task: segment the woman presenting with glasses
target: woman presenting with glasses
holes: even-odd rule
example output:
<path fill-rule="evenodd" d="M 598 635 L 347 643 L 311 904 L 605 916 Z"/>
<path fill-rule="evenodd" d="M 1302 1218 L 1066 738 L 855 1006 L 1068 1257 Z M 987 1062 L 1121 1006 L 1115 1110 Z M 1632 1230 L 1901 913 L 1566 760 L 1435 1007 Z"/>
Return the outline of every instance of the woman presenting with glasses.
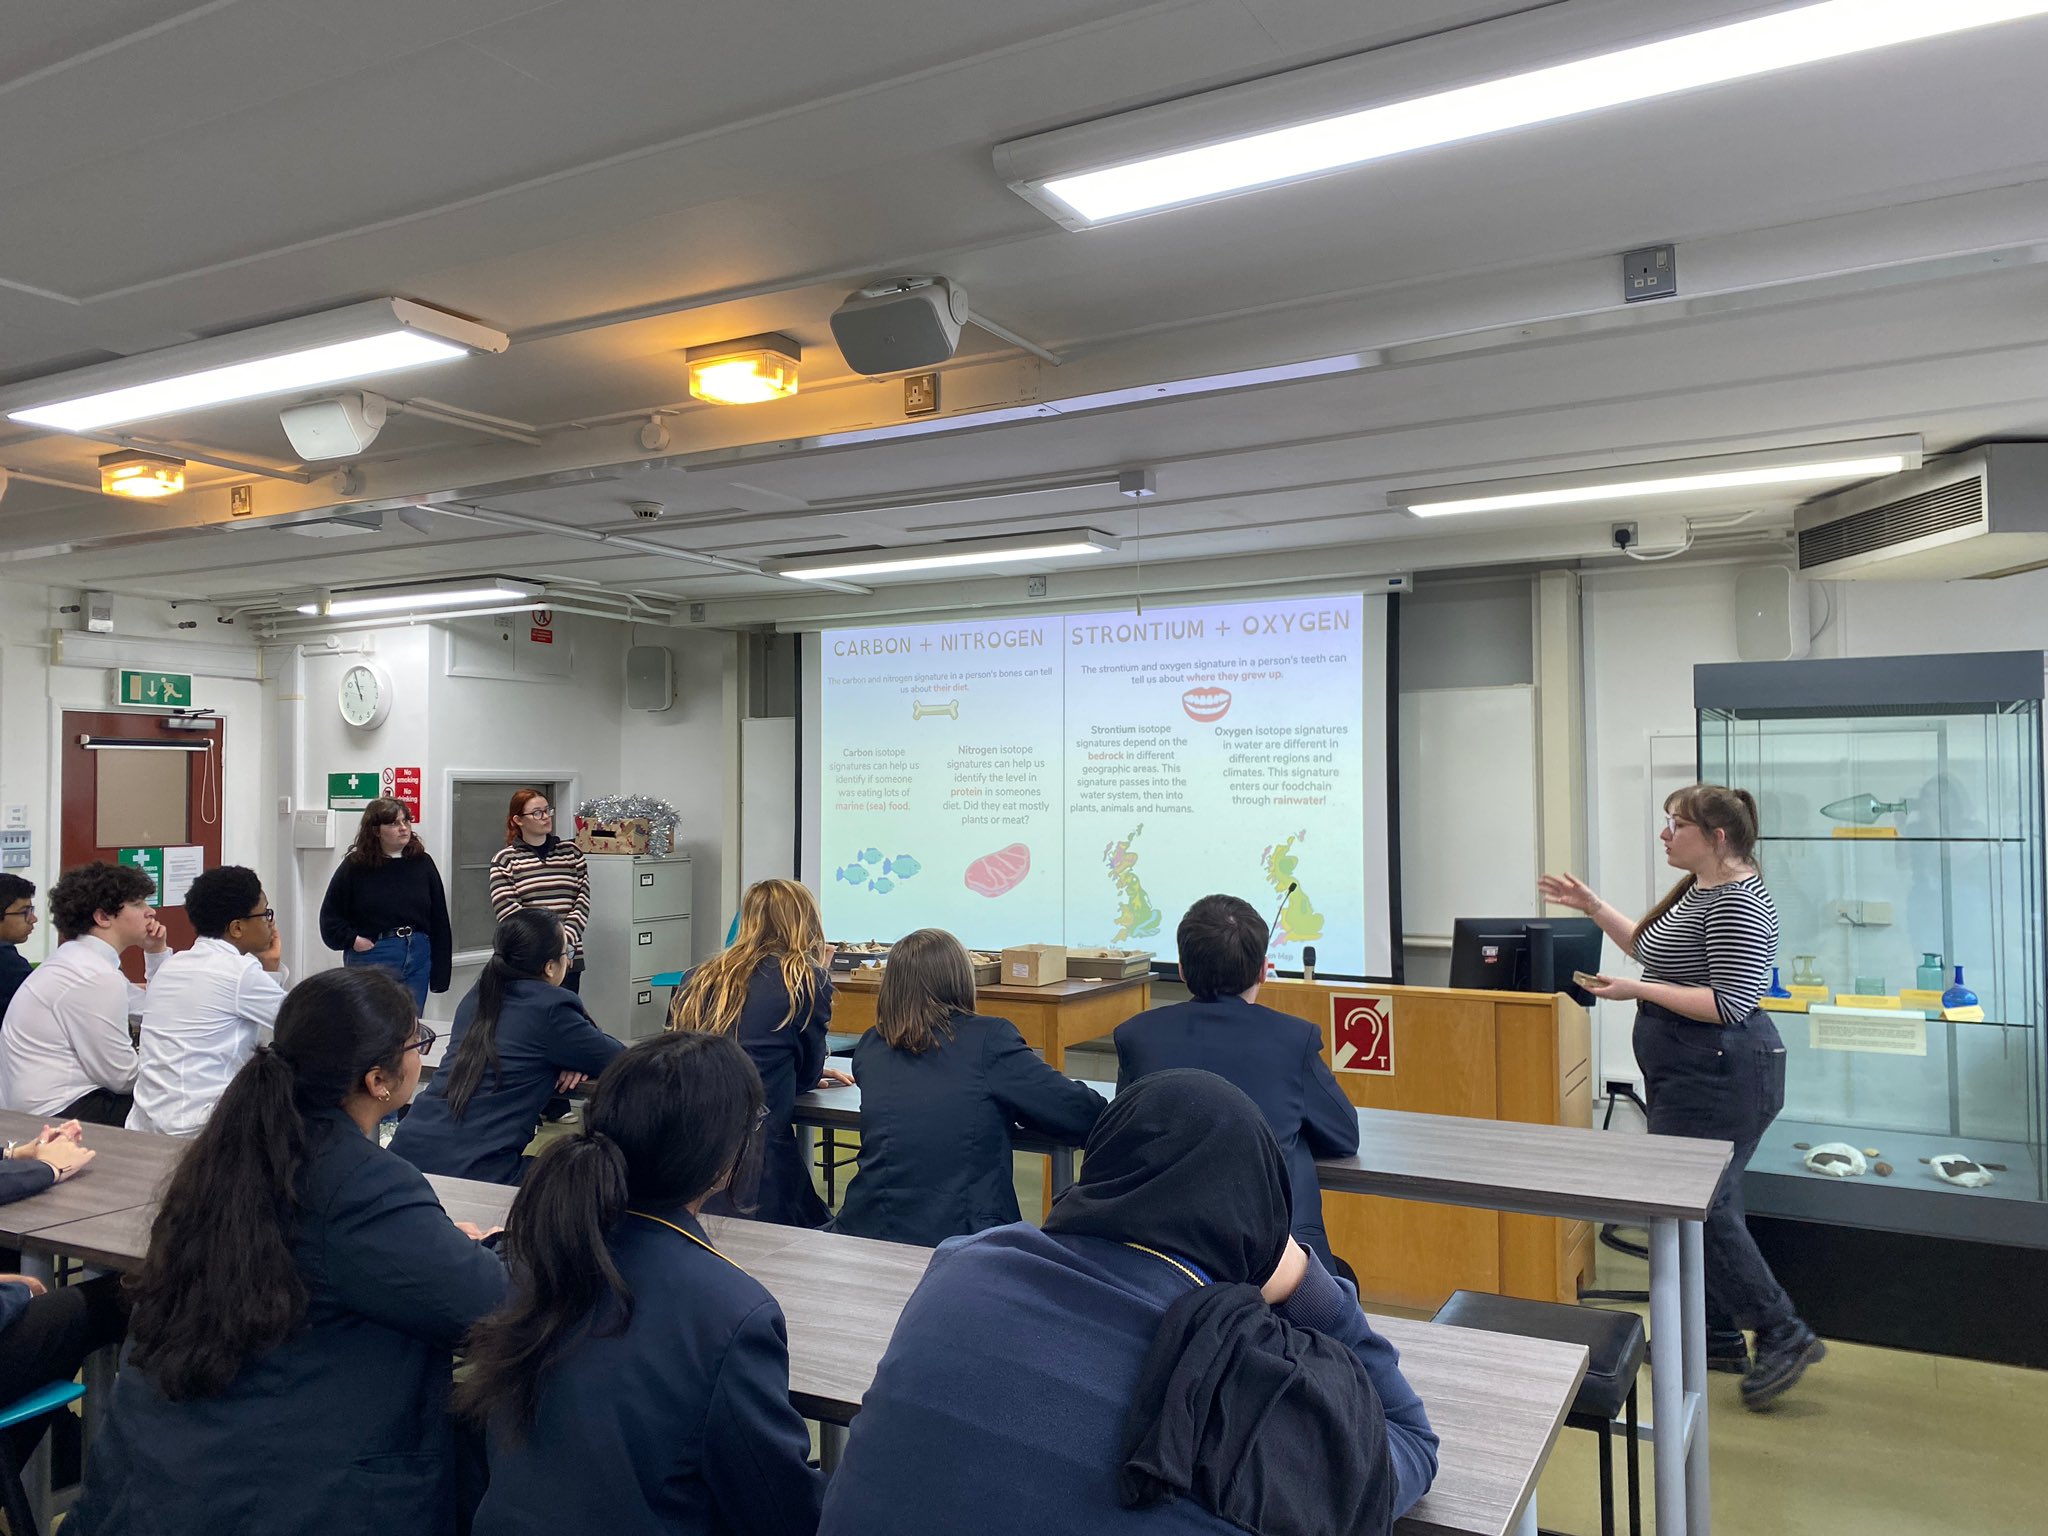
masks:
<path fill-rule="evenodd" d="M 1710 1366 L 1743 1374 L 1742 1397 L 1749 1408 L 1763 1410 L 1826 1353 L 1824 1344 L 1796 1312 L 1747 1230 L 1741 1186 L 1747 1164 L 1784 1102 L 1786 1051 L 1770 1016 L 1759 1007 L 1779 941 L 1776 909 L 1756 869 L 1757 807 L 1749 792 L 1697 784 L 1669 796 L 1661 835 L 1668 862 L 1685 875 L 1643 919 L 1633 922 L 1570 874 L 1539 879 L 1543 899 L 1587 913 L 1644 970 L 1641 980 L 1602 977 L 1586 989 L 1601 998 L 1638 1002 L 1633 1042 L 1644 1077 L 1651 1133 L 1727 1140 L 1735 1146 L 1705 1221 L 1705 1280 Z M 1757 1330 L 1754 1363 L 1739 1329 Z"/>
<path fill-rule="evenodd" d="M 511 797 L 504 844 L 492 857 L 489 866 L 489 894 L 495 918 L 501 923 L 519 910 L 536 907 L 559 918 L 569 941 L 570 966 L 561 986 L 578 993 L 584 966 L 582 940 L 589 921 L 591 900 L 588 867 L 581 849 L 555 835 L 556 813 L 547 796 L 535 787 L 517 789 Z"/>

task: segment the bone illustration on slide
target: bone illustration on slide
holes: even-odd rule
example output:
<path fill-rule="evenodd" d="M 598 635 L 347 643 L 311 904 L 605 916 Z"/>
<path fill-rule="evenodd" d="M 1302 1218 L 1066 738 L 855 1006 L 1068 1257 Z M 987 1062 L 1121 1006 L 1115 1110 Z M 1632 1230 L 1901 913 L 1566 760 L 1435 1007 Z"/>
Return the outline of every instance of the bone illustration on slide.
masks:
<path fill-rule="evenodd" d="M 1182 708 L 1189 718 L 1200 724 L 1210 724 L 1222 719 L 1228 713 L 1233 698 L 1228 690 L 1213 686 L 1200 686 L 1187 689 L 1181 696 Z"/>
<path fill-rule="evenodd" d="M 943 703 L 920 701 L 913 701 L 913 720 L 936 716 L 944 716 L 958 720 L 960 700 L 954 699 Z"/>
<path fill-rule="evenodd" d="M 1026 878 L 1030 869 L 1030 850 L 1025 844 L 1016 843 L 975 859 L 967 865 L 963 880 L 968 889 L 988 898 L 1000 897 L 1016 887 Z"/>

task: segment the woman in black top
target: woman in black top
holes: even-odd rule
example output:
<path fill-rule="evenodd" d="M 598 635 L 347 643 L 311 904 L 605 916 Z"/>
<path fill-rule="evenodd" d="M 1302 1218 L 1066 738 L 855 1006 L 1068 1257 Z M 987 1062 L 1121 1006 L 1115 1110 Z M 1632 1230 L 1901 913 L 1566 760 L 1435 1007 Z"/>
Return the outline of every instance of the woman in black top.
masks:
<path fill-rule="evenodd" d="M 324 944 L 342 953 L 344 966 L 374 965 L 397 974 L 413 995 L 416 1011 L 423 1011 L 428 992 L 446 992 L 451 980 L 452 938 L 445 891 L 437 868 L 414 831 L 403 803 L 393 798 L 377 798 L 365 808 L 356 838 L 331 878 L 320 910 L 319 927 Z"/>
<path fill-rule="evenodd" d="M 1786 1051 L 1770 1016 L 1759 1007 L 1779 942 L 1777 914 L 1754 863 L 1758 810 L 1748 791 L 1696 784 L 1667 797 L 1662 835 L 1667 861 L 1686 874 L 1642 920 L 1634 923 L 1571 875 L 1543 877 L 1538 886 L 1544 899 L 1585 912 L 1643 969 L 1643 979 L 1605 978 L 1587 990 L 1602 998 L 1638 1001 L 1633 1047 L 1644 1075 L 1651 1133 L 1727 1140 L 1735 1147 L 1705 1222 L 1705 1283 L 1710 1365 L 1743 1374 L 1742 1397 L 1751 1409 L 1764 1409 L 1825 1354 L 1825 1345 L 1795 1311 L 1746 1228 L 1741 1185 L 1747 1164 L 1784 1102 Z M 1756 1358 L 1752 1364 L 1742 1327 L 1757 1330 Z"/>
<path fill-rule="evenodd" d="M 856 1046 L 852 1072 L 862 1091 L 859 1166 L 834 1227 L 841 1232 L 926 1246 L 1021 1219 L 1013 1182 L 1010 1131 L 1013 1124 L 1074 1146 L 1085 1141 L 1106 1103 L 1094 1090 L 1057 1072 L 1034 1053 L 1010 1021 L 976 1015 L 971 963 L 959 940 L 943 930 L 923 929 L 903 937 L 891 949 L 876 1005 L 877 1024 Z"/>
<path fill-rule="evenodd" d="M 791 880 L 771 879 L 752 884 L 743 895 L 737 937 L 729 947 L 686 975 L 670 1007 L 670 1028 L 733 1035 L 750 1056 L 765 1086 L 763 1152 L 758 1189 L 720 1190 L 705 1209 L 719 1215 L 743 1214 L 774 1223 L 816 1228 L 825 1224 L 829 1215 L 812 1182 L 798 1135 L 791 1123 L 795 1097 L 816 1087 L 852 1081 L 845 1074 L 824 1068 L 832 1000 L 830 958 L 815 897 L 805 886 Z"/>

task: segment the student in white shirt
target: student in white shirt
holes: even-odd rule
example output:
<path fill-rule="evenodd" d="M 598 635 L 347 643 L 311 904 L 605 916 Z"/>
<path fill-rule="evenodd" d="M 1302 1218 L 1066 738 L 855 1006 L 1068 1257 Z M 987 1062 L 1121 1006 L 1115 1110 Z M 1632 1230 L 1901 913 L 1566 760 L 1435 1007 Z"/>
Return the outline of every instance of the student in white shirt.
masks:
<path fill-rule="evenodd" d="M 0 1025 L 0 1106 L 28 1113 L 120 1127 L 129 1112 L 138 1059 L 127 1017 L 140 1005 L 144 990 L 129 983 L 119 969 L 121 953 L 138 944 L 145 950 L 145 975 L 154 975 L 168 953 L 168 937 L 151 906 L 154 882 L 139 868 L 99 862 L 68 870 L 49 891 L 49 912 L 63 942 L 18 988 Z"/>
<path fill-rule="evenodd" d="M 188 889 L 184 906 L 198 936 L 191 948 L 173 954 L 152 977 L 142 1012 L 139 1068 L 127 1128 L 180 1136 L 196 1136 L 237 1071 L 270 1035 L 289 983 L 274 915 L 256 872 L 240 866 L 222 866 L 200 875 Z"/>

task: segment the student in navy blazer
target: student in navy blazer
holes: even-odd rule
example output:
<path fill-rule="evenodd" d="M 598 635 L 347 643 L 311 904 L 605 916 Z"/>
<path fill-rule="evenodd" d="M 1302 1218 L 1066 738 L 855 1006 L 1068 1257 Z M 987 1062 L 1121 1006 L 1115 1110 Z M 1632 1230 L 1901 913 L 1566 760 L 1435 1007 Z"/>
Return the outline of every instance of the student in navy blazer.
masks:
<path fill-rule="evenodd" d="M 542 1154 L 513 1204 L 504 1241 L 516 1281 L 508 1303 L 474 1331 L 457 1410 L 488 1425 L 491 1481 L 472 1525 L 475 1536 L 543 1536 L 579 1530 L 614 1536 L 813 1536 L 824 1480 L 807 1462 L 809 1433 L 790 1401 L 786 1332 L 780 1308 L 765 1289 L 719 1251 L 699 1216 L 706 1198 L 748 1163 L 764 1101 L 758 1075 L 731 1036 L 673 1031 L 630 1048 L 599 1080 L 582 1133 L 557 1140 Z"/>
<path fill-rule="evenodd" d="M 686 975 L 671 1004 L 670 1028 L 732 1034 L 752 1060 L 762 1080 L 766 1105 L 759 1186 L 720 1191 L 705 1208 L 714 1215 L 746 1215 L 760 1220 L 803 1227 L 822 1227 L 830 1216 L 813 1183 L 799 1134 L 791 1123 L 796 1096 L 826 1083 L 851 1083 L 851 1077 L 824 1068 L 832 1003 L 830 955 L 815 897 L 805 886 L 791 880 L 771 879 L 752 884 L 743 895 L 736 937 L 726 949 Z"/>
<path fill-rule="evenodd" d="M 477 983 L 458 1005 L 447 1059 L 396 1130 L 389 1148 L 423 1172 L 510 1184 L 520 1182 L 524 1150 L 534 1135 L 548 1099 L 598 1075 L 626 1046 L 596 1026 L 579 996 L 562 985 L 570 963 L 569 942 L 561 918 L 543 908 L 516 909 L 496 930 L 493 953 Z"/>
<path fill-rule="evenodd" d="M 856 1046 L 852 1073 L 862 1092 L 859 1165 L 834 1226 L 839 1232 L 924 1246 L 1021 1219 L 1012 1178 L 1011 1126 L 1077 1145 L 1084 1141 L 1106 1105 L 1097 1092 L 1057 1072 L 1031 1051 L 1010 1021 L 976 1015 L 971 962 L 957 938 L 942 930 L 924 928 L 892 945 L 877 1001 L 877 1024 Z"/>
<path fill-rule="evenodd" d="M 130 1343 L 69 1529 L 83 1536 L 211 1531 L 317 1536 L 348 1528 L 428 1533 L 451 1531 L 457 1518 L 453 1425 L 447 1410 L 453 1352 L 471 1326 L 505 1296 L 505 1269 L 474 1228 L 452 1223 L 420 1172 L 376 1144 L 378 1121 L 410 1099 L 431 1034 L 418 1027 L 409 989 L 385 970 L 327 970 L 296 985 L 279 1011 L 274 1038 L 239 1071 L 166 1187 L 134 1289 Z"/>
<path fill-rule="evenodd" d="M 1240 898 L 1211 894 L 1193 903 L 1178 926 L 1177 941 L 1182 978 L 1192 996 L 1188 1002 L 1157 1007 L 1126 1021 L 1115 1030 L 1119 1090 L 1151 1072 L 1180 1067 L 1208 1070 L 1236 1085 L 1259 1106 L 1286 1159 L 1293 1195 L 1292 1232 L 1330 1268 L 1336 1269 L 1324 1224 L 1315 1159 L 1355 1154 L 1358 1147 L 1358 1116 L 1321 1056 L 1322 1032 L 1306 1021 L 1256 1003 L 1270 938 L 1266 921 Z"/>

